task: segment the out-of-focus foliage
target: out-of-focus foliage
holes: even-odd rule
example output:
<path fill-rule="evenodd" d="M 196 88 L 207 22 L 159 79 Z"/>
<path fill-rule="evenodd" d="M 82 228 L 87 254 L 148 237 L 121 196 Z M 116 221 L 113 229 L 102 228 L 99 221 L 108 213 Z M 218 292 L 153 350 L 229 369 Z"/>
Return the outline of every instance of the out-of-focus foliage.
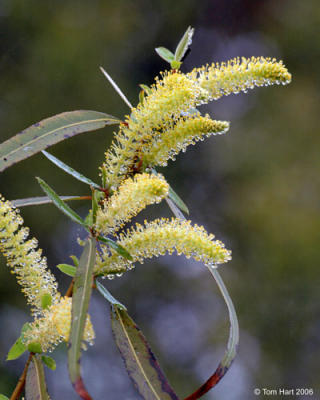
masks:
<path fill-rule="evenodd" d="M 139 83 L 151 84 L 150 79 L 167 65 L 152 50 L 159 45 L 175 49 L 177 39 L 189 24 L 196 28 L 192 49 L 183 66 L 184 71 L 209 61 L 222 61 L 238 56 L 268 56 L 282 58 L 292 74 L 293 82 L 287 87 L 256 90 L 254 94 L 230 96 L 213 103 L 207 109 L 213 118 L 231 120 L 231 128 L 227 135 L 211 139 L 193 148 L 165 170 L 168 180 L 189 207 L 191 219 L 217 234 L 233 251 L 233 261 L 221 271 L 238 311 L 241 330 L 240 353 L 229 373 L 207 398 L 228 399 L 252 398 L 253 387 L 312 387 L 319 392 L 318 373 L 320 365 L 320 313 L 318 268 L 320 227 L 319 208 L 319 92 L 320 45 L 317 40 L 320 12 L 318 1 L 219 0 L 198 2 L 187 0 L 153 2 L 145 1 L 33 1 L 3 0 L 0 4 L 0 94 L 1 142 L 35 122 L 64 110 L 93 109 L 121 117 L 129 111 L 97 68 L 102 64 L 123 90 L 134 105 L 138 102 Z M 130 306 L 129 311 L 148 337 L 173 386 L 179 394 L 185 395 L 202 382 L 215 367 L 224 348 L 227 335 L 227 319 L 222 301 L 201 265 L 178 258 L 171 262 L 164 256 L 156 263 L 140 266 L 119 280 L 114 280 L 106 285 L 119 300 Z M 106 391 L 116 400 L 131 387 L 110 335 L 105 334 L 106 320 L 96 320 L 93 314 L 93 322 L 97 327 L 97 345 L 84 356 L 84 368 L 89 391 L 99 399 Z M 0 178 L 1 192 L 9 199 L 42 194 L 33 177 L 39 174 L 63 195 L 87 194 L 87 186 L 62 173 L 42 156 L 37 155 L 3 172 Z M 27 224 L 47 253 L 49 264 L 69 263 L 68 255 L 81 252 L 68 237 L 82 235 L 49 204 L 21 210 Z M 113 128 L 78 136 L 55 146 L 52 153 L 96 182 L 96 172 L 103 159 L 103 151 L 109 145 Z M 21 310 L 23 299 L 1 258 L 0 279 L 1 300 L 0 321 L 5 328 L 0 335 L 0 354 L 3 361 L 10 346 L 9 338 L 17 338 L 26 317 Z M 56 351 L 57 370 L 48 372 L 48 388 L 53 398 L 75 398 L 61 361 L 62 355 Z M 0 393 L 10 393 L 21 370 L 23 359 L 0 366 Z M 90 307 L 100 315 L 102 306 L 97 297 Z M 169 215 L 169 209 L 153 207 L 149 212 Z"/>

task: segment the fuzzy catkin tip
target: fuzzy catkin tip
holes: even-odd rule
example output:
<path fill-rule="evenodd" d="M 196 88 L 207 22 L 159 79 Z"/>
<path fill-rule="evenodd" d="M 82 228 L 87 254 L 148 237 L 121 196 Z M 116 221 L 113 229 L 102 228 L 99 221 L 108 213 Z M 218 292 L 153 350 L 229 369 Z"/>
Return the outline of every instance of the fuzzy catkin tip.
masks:
<path fill-rule="evenodd" d="M 61 297 L 59 303 L 53 305 L 44 311 L 44 316 L 36 319 L 29 326 L 30 328 L 25 332 L 23 341 L 27 345 L 34 342 L 39 343 L 43 352 L 51 351 L 61 342 L 69 340 L 71 321 L 71 314 L 72 298 L 68 297 Z M 85 341 L 86 342 L 93 345 L 95 335 L 89 314 L 88 314 L 86 322 L 83 339 L 83 348 L 86 349 Z"/>
<path fill-rule="evenodd" d="M 191 257 L 198 261 L 202 261 L 205 265 L 216 265 L 227 262 L 231 259 L 231 252 L 225 248 L 224 244 L 218 240 L 214 240 L 214 235 L 208 234 L 202 226 L 191 225 L 191 222 L 173 218 L 171 220 L 163 218 L 150 222 L 145 222 L 144 226 L 138 224 L 126 232 L 120 234 L 118 243 L 126 248 L 132 256 L 134 262 L 138 262 L 143 263 L 146 258 L 158 257 L 167 253 L 172 254 L 175 250 L 178 255 L 184 254 L 187 258 Z M 115 274 L 120 274 L 131 268 L 133 265 L 113 251 L 110 253 L 104 249 L 101 255 L 98 255 L 95 270 L 95 274 L 109 276 Z"/>
<path fill-rule="evenodd" d="M 170 128 L 164 131 L 154 138 L 152 145 L 146 151 L 144 155 L 144 160 L 147 166 L 166 166 L 169 159 L 174 161 L 176 156 L 180 151 L 185 152 L 187 147 L 188 146 L 202 140 L 206 137 L 213 135 L 217 135 L 225 133 L 229 128 L 229 123 L 225 121 L 220 121 L 212 120 L 209 115 L 201 116 L 196 115 L 182 118 Z"/>
<path fill-rule="evenodd" d="M 275 59 L 260 57 L 252 57 L 248 59 L 242 57 L 233 59 L 225 63 L 216 63 L 199 68 L 195 68 L 188 76 L 192 79 L 198 82 L 201 88 L 205 90 L 199 98 L 199 104 L 206 103 L 211 100 L 216 100 L 224 95 L 228 95 L 232 93 L 236 94 L 241 91 L 246 93 L 248 89 L 252 89 L 256 86 L 267 86 L 275 84 L 281 84 L 285 85 L 291 82 L 291 75 L 282 62 Z"/>

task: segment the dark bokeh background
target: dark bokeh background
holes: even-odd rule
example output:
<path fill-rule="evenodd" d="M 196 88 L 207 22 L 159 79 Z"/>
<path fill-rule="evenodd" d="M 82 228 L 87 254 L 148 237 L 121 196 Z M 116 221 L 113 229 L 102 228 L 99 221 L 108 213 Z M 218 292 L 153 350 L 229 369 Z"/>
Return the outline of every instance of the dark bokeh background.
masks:
<path fill-rule="evenodd" d="M 226 60 L 235 56 L 264 55 L 283 59 L 293 76 L 293 82 L 287 87 L 258 88 L 246 94 L 234 95 L 210 104 L 207 109 L 215 118 L 231 120 L 231 128 L 227 135 L 210 139 L 193 147 L 163 170 L 168 180 L 189 206 L 192 220 L 203 225 L 233 250 L 233 261 L 221 268 L 221 273 L 235 303 L 241 328 L 241 338 L 239 354 L 229 373 L 205 399 L 234 400 L 253 399 L 253 388 L 312 388 L 317 394 L 312 398 L 320 398 L 319 373 L 320 362 L 319 241 L 320 237 L 319 200 L 319 129 L 320 9 L 318 0 L 264 0 L 223 0 L 129 1 L 38 1 L 0 0 L 0 137 L 3 141 L 33 123 L 59 112 L 78 109 L 94 109 L 121 117 L 129 111 L 97 68 L 103 65 L 123 89 L 132 103 L 136 104 L 140 83 L 150 84 L 154 76 L 167 65 L 152 50 L 161 44 L 173 49 L 188 25 L 196 27 L 192 50 L 183 67 L 184 72 L 207 62 Z M 139 266 L 121 279 L 105 282 L 112 293 L 128 306 L 130 313 L 145 333 L 173 385 L 181 397 L 186 396 L 212 373 L 223 353 L 228 335 L 228 321 L 226 309 L 213 280 L 203 266 L 180 257 L 164 257 L 154 262 Z M 137 399 L 112 339 L 106 303 L 96 295 L 90 304 L 97 333 L 96 345 L 83 356 L 85 382 L 95 399 Z M 23 367 L 23 359 L 5 363 L 6 352 L 17 336 L 21 326 L 28 318 L 28 312 L 14 279 L 1 258 L 0 281 L 1 300 L 0 311 L 0 392 L 10 394 Z M 2 172 L 0 179 L 0 191 L 8 200 L 42 194 L 33 177 L 40 176 L 61 194 L 87 194 L 87 187 L 56 169 L 40 154 Z M 59 262 L 68 262 L 69 254 L 80 254 L 75 239 L 81 232 L 52 206 L 22 209 L 26 223 L 39 240 L 52 268 Z M 93 179 L 98 179 L 97 171 L 112 137 L 113 127 L 81 135 L 52 147 L 52 153 Z M 57 372 L 47 371 L 49 391 L 54 399 L 76 399 L 67 378 L 65 349 L 62 345 L 53 355 L 58 362 Z M 164 204 L 146 211 L 145 216 L 171 215 Z M 56 273 L 62 290 L 68 285 L 68 279 Z M 85 214 L 88 206 L 76 204 L 78 212 Z"/>

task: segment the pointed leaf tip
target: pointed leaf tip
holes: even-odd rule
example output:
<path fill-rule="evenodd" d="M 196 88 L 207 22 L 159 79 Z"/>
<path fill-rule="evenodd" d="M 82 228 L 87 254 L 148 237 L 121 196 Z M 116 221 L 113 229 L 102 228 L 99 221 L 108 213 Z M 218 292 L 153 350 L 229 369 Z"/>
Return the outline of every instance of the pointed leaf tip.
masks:
<path fill-rule="evenodd" d="M 174 59 L 174 55 L 171 51 L 164 47 L 157 47 L 159 48 L 155 48 L 155 50 L 159 56 L 170 64 Z"/>
<path fill-rule="evenodd" d="M 66 164 L 51 154 L 43 150 L 42 153 L 47 158 L 53 163 L 61 169 L 65 171 L 67 173 L 72 176 L 76 179 L 90 186 L 92 186 L 98 189 L 99 189 L 99 185 L 98 185 L 90 179 L 86 177 L 85 176 Z"/>
<path fill-rule="evenodd" d="M 143 399 L 166 400 L 178 400 L 177 396 L 171 387 L 160 367 L 145 338 L 141 331 L 130 317 L 127 312 L 116 305 L 111 306 L 111 315 L 112 329 L 116 343 L 124 361 L 130 377 Z"/>
<path fill-rule="evenodd" d="M 194 34 L 194 29 L 189 26 L 178 44 L 175 52 L 174 59 L 177 61 L 181 61 L 192 42 L 193 32 Z"/>
<path fill-rule="evenodd" d="M 87 226 L 85 223 L 78 214 L 69 207 L 57 194 L 47 183 L 37 176 L 36 178 L 42 189 L 48 196 L 56 207 L 72 220 L 77 223 L 87 228 Z"/>

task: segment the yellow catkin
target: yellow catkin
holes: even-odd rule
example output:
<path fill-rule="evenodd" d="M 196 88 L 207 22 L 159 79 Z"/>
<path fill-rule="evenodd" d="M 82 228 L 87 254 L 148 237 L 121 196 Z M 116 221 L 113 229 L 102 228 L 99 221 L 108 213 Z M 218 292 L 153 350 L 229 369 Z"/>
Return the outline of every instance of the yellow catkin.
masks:
<path fill-rule="evenodd" d="M 269 58 L 259 57 L 247 58 L 236 58 L 225 63 L 218 63 L 195 69 L 187 74 L 172 71 L 162 73 L 151 88 L 150 92 L 136 108 L 132 108 L 131 115 L 126 117 L 125 123 L 120 124 L 119 131 L 116 135 L 110 149 L 106 154 L 106 160 L 101 168 L 104 184 L 112 190 L 116 190 L 121 182 L 127 177 L 141 170 L 141 165 L 146 165 L 145 157 L 147 153 L 151 163 L 150 153 L 153 147 L 161 148 L 164 143 L 164 151 L 167 155 L 162 157 L 158 165 L 165 165 L 165 157 L 170 157 L 185 147 L 188 141 L 169 141 L 169 133 L 183 116 L 190 115 L 190 111 L 199 105 L 232 93 L 244 92 L 256 86 L 266 86 L 276 84 L 288 84 L 291 80 L 291 75 L 281 61 Z"/>
<path fill-rule="evenodd" d="M 188 258 L 193 257 L 195 260 L 200 261 L 207 265 L 216 265 L 227 262 L 231 259 L 231 252 L 225 248 L 222 242 L 214 239 L 214 235 L 208 234 L 202 226 L 192 225 L 190 221 L 174 219 L 160 219 L 150 222 L 145 222 L 144 226 L 138 224 L 126 232 L 120 234 L 118 243 L 126 248 L 132 256 L 134 262 L 144 263 L 144 259 L 162 255 L 167 253 L 172 254 L 175 250 L 178 255 L 183 254 Z M 100 275 L 121 274 L 134 266 L 111 249 L 111 254 L 104 247 L 102 254 L 98 255 L 95 271 L 95 275 Z"/>
<path fill-rule="evenodd" d="M 38 318 L 28 326 L 31 328 L 25 331 L 23 340 L 26 345 L 36 342 L 40 344 L 43 352 L 52 351 L 59 343 L 63 341 L 67 342 L 69 340 L 71 320 L 71 315 L 72 299 L 69 297 L 61 297 L 59 303 L 53 305 L 44 311 L 43 317 Z M 83 340 L 92 345 L 95 335 L 89 314 L 88 314 L 85 326 Z M 83 341 L 83 348 L 86 349 L 85 343 Z"/>
<path fill-rule="evenodd" d="M 215 100 L 224 95 L 228 95 L 232 93 L 236 94 L 240 92 L 247 92 L 248 89 L 252 89 L 256 86 L 266 86 L 276 84 L 288 84 L 291 80 L 291 75 L 282 62 L 275 59 L 260 57 L 254 57 L 247 59 L 243 57 L 231 60 L 226 63 L 218 63 L 194 69 L 188 76 L 199 84 L 207 93 L 203 92 L 199 99 L 199 104 L 206 103 L 213 99 Z"/>
<path fill-rule="evenodd" d="M 147 166 L 166 166 L 169 159 L 175 160 L 175 157 L 180 151 L 185 152 L 188 145 L 193 144 L 200 140 L 204 140 L 204 137 L 214 135 L 225 133 L 229 128 L 229 123 L 224 121 L 217 121 L 213 120 L 207 115 L 203 117 L 196 115 L 194 116 L 186 117 L 181 119 L 169 129 L 166 130 L 155 138 L 149 149 L 147 149 L 144 155 L 144 161 Z"/>
<path fill-rule="evenodd" d="M 106 154 L 106 160 L 102 167 L 102 174 L 106 183 L 112 190 L 116 190 L 123 179 L 134 171 L 147 148 L 152 145 L 153 139 L 158 132 L 171 126 L 172 122 L 180 117 L 182 113 L 187 112 L 190 108 L 194 107 L 200 94 L 201 90 L 197 82 L 190 79 L 185 75 L 181 73 L 166 72 L 162 74 L 162 79 L 156 78 L 156 82 L 151 88 L 151 92 L 145 99 L 143 103 L 139 103 L 137 107 L 132 109 L 131 116 L 127 117 L 125 123 L 120 125 L 119 131 L 116 135 L 110 149 Z"/>
<path fill-rule="evenodd" d="M 134 178 L 128 178 L 122 183 L 117 192 L 114 193 L 111 198 L 104 202 L 103 207 L 98 210 L 97 214 L 95 230 L 100 233 L 107 235 L 116 231 L 126 222 L 136 215 L 148 205 L 160 202 L 163 198 L 167 196 L 169 191 L 169 186 L 168 184 L 161 175 L 152 175 L 145 173 L 141 174 L 137 174 Z"/>
<path fill-rule="evenodd" d="M 22 287 L 22 291 L 27 298 L 28 303 L 32 306 L 32 310 L 33 314 L 41 314 L 42 311 L 41 302 L 44 295 L 50 295 L 52 299 L 53 304 L 59 301 L 60 295 L 57 290 L 57 284 L 55 278 L 47 268 L 46 258 L 41 256 L 43 250 L 37 249 L 38 241 L 34 238 L 27 240 L 29 233 L 29 228 L 22 226 L 23 220 L 19 213 L 8 200 L 7 202 L 0 196 L 0 249 L 6 258 L 8 266 L 11 267 L 11 272 L 15 274 L 18 282 Z"/>

